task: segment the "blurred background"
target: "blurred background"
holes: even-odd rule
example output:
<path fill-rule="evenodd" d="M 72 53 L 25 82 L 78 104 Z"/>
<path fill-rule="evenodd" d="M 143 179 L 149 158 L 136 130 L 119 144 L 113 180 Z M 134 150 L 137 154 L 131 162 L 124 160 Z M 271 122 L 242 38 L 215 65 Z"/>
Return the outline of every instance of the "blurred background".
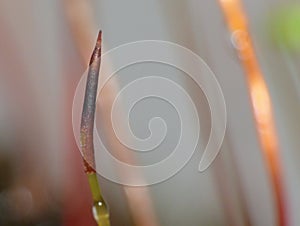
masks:
<path fill-rule="evenodd" d="M 226 103 L 228 118 L 226 134 L 220 153 L 211 167 L 201 174 L 197 171 L 202 152 L 196 152 L 190 162 L 175 176 L 164 182 L 144 188 L 132 188 L 119 185 L 99 177 L 103 194 L 110 208 L 112 225 L 120 226 L 141 225 L 204 226 L 247 225 L 264 226 L 285 225 L 300 226 L 300 179 L 300 142 L 299 136 L 300 94 L 300 3 L 288 0 L 242 0 L 244 14 L 247 19 L 257 58 L 271 97 L 278 140 L 284 192 L 284 209 L 288 224 L 279 224 L 274 189 L 259 142 L 247 85 L 246 74 L 236 51 L 220 4 L 226 0 L 152 0 L 144 1 L 88 0 L 16 1 L 0 0 L 0 216 L 0 226 L 96 225 L 91 212 L 92 200 L 83 168 L 81 155 L 75 141 L 72 129 L 72 102 L 76 87 L 86 68 L 99 28 L 103 31 L 104 52 L 120 45 L 139 40 L 163 40 L 173 42 L 188 48 L 203 58 L 215 74 L 222 88 Z M 149 64 L 126 69 L 107 88 L 105 100 L 116 93 L 118 89 L 139 76 L 139 72 L 146 70 L 160 70 L 168 73 L 175 81 L 188 89 L 201 114 L 201 129 L 205 140 L 210 131 L 209 112 L 205 97 L 188 79 L 182 77 L 180 73 Z M 166 152 L 159 152 L 149 160 L 154 161 L 165 156 Z M 161 109 L 159 102 L 150 109 Z M 144 126 L 136 124 L 135 129 L 139 131 Z M 177 139 L 174 131 L 169 140 Z M 119 147 L 108 139 L 114 149 Z M 143 108 L 135 114 L 143 114 Z"/>

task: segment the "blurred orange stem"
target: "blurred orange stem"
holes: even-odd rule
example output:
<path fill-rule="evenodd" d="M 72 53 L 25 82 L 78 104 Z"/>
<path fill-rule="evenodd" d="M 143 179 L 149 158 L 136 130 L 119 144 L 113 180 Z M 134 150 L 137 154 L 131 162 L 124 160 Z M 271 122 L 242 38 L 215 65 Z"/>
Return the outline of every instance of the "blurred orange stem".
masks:
<path fill-rule="evenodd" d="M 279 154 L 280 154 L 278 142 L 273 115 L 270 96 L 256 57 L 253 45 L 250 36 L 250 34 L 241 4 L 240 0 L 218 0 L 221 6 L 227 22 L 228 27 L 232 34 L 232 40 L 238 53 L 247 76 L 248 83 L 255 121 L 259 139 L 267 167 L 268 167 L 269 173 L 274 190 L 277 209 L 278 222 L 280 226 L 287 226 L 287 216 L 286 212 L 282 173 L 282 167 Z"/>

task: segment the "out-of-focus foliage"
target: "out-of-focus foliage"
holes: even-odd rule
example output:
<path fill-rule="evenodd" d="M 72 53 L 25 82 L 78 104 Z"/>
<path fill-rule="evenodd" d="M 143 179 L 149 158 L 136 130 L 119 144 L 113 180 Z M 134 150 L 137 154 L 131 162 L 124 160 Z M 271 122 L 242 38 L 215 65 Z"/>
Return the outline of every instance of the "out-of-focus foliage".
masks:
<path fill-rule="evenodd" d="M 273 38 L 277 44 L 291 51 L 299 51 L 300 49 L 300 4 L 296 4 L 298 5 L 288 5 L 279 9 L 275 12 L 272 15 L 270 21 L 270 26 Z"/>

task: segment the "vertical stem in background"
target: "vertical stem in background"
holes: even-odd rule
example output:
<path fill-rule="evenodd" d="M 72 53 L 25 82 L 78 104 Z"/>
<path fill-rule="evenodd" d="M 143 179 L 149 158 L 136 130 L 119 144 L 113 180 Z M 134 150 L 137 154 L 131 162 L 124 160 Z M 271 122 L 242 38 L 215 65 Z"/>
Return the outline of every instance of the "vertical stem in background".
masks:
<path fill-rule="evenodd" d="M 90 47 L 93 42 L 94 29 L 95 30 L 93 14 L 92 9 L 88 0 L 65 0 L 63 1 L 65 12 L 66 18 L 73 34 L 72 38 L 73 37 L 75 41 L 76 47 L 78 51 L 84 66 L 87 64 L 90 56 L 90 51 L 91 51 Z"/>
<path fill-rule="evenodd" d="M 241 4 L 240 0 L 218 0 L 224 13 L 228 27 L 232 34 L 234 44 L 238 53 L 245 71 L 247 75 L 248 85 L 250 93 L 250 97 L 254 113 L 257 131 L 262 150 L 273 187 L 275 195 L 276 208 L 277 208 L 278 223 L 280 226 L 284 226 L 288 225 L 287 220 L 287 214 L 286 212 L 284 188 L 282 176 L 282 165 L 279 154 L 280 154 L 277 136 L 275 129 L 275 122 L 274 122 L 270 96 L 256 57 L 250 36 L 245 16 Z"/>

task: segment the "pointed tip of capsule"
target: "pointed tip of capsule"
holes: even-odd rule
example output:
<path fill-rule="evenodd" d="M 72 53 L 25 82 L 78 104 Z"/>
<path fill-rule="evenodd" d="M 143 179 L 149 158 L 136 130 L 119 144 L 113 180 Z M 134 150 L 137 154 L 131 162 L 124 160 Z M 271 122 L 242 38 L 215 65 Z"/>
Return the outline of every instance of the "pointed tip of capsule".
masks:
<path fill-rule="evenodd" d="M 101 53 L 102 37 L 102 31 L 100 30 L 98 34 L 97 40 L 92 56 L 91 56 L 89 65 L 91 65 L 96 59 L 100 57 Z"/>
<path fill-rule="evenodd" d="M 102 39 L 102 30 L 99 30 L 96 44 L 97 47 L 101 47 Z"/>

